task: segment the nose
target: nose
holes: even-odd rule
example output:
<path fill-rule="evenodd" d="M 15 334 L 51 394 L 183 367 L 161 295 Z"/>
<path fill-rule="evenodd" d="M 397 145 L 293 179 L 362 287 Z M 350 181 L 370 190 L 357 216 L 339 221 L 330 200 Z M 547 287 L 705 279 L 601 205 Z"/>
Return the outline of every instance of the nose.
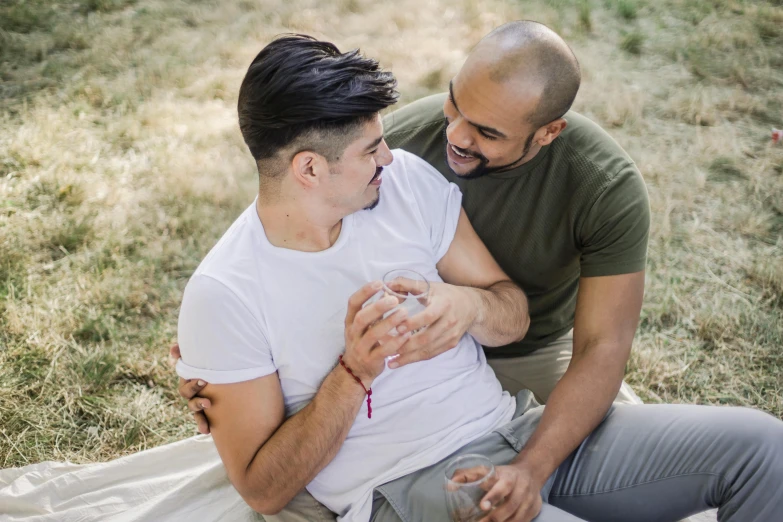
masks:
<path fill-rule="evenodd" d="M 470 149 L 473 143 L 472 137 L 468 128 L 469 124 L 461 116 L 457 116 L 448 124 L 446 131 L 448 141 L 452 144 L 463 149 Z"/>
<path fill-rule="evenodd" d="M 385 167 L 392 163 L 393 159 L 393 156 L 385 140 L 382 140 L 379 146 L 378 151 L 376 154 L 376 165 L 378 166 Z"/>

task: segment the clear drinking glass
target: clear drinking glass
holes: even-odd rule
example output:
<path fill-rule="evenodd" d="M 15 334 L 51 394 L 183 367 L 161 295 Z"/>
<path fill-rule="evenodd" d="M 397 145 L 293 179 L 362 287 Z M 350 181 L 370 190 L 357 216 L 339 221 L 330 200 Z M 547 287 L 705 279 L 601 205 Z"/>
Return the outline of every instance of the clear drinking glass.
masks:
<path fill-rule="evenodd" d="M 401 308 L 407 310 L 408 319 L 412 317 L 424 310 L 427 306 L 430 288 L 430 285 L 424 276 L 413 270 L 401 269 L 391 271 L 384 275 L 383 279 L 382 296 L 379 297 L 391 296 L 396 298 L 399 304 L 384 315 L 384 319 Z M 397 333 L 396 328 L 391 331 L 394 336 Z"/>
<path fill-rule="evenodd" d="M 469 454 L 456 457 L 448 463 L 445 472 L 445 488 L 446 500 L 450 518 L 454 522 L 475 522 L 486 516 L 490 512 L 480 509 L 480 502 L 497 480 L 494 466 L 488 458 L 477 454 Z"/>

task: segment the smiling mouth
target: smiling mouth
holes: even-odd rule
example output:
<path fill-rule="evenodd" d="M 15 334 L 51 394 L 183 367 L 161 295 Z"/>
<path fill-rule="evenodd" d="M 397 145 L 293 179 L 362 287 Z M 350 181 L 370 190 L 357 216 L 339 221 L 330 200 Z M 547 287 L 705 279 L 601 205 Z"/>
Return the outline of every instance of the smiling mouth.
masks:
<path fill-rule="evenodd" d="M 474 159 L 477 157 L 476 156 L 460 152 L 460 149 L 456 148 L 454 145 L 450 144 L 449 145 L 453 153 L 460 157 L 466 159 Z"/>
<path fill-rule="evenodd" d="M 371 184 L 379 180 L 381 177 L 383 169 L 382 167 L 378 167 L 375 174 L 371 180 L 370 183 Z"/>

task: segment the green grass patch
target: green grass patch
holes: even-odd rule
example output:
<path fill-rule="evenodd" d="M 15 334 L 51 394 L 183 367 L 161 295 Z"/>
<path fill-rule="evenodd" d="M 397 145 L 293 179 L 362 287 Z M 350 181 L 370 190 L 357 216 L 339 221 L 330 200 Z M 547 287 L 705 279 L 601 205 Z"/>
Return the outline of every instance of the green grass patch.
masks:
<path fill-rule="evenodd" d="M 65 255 L 73 254 L 81 247 L 87 243 L 92 233 L 92 227 L 87 219 L 66 218 L 62 224 L 47 241 L 53 258 L 58 259 Z"/>
<path fill-rule="evenodd" d="M 627 21 L 635 21 L 638 17 L 638 6 L 636 0 L 617 0 L 616 6 L 616 10 L 619 16 L 623 19 Z"/>
<path fill-rule="evenodd" d="M 590 0 L 580 0 L 578 4 L 578 15 L 579 25 L 582 30 L 588 33 L 592 32 L 593 28 L 592 15 L 592 8 Z"/>
<path fill-rule="evenodd" d="M 737 166 L 735 162 L 732 158 L 722 156 L 716 158 L 709 166 L 709 181 L 722 182 L 733 180 L 742 179 L 746 177 L 742 171 Z"/>
<path fill-rule="evenodd" d="M 638 30 L 633 30 L 622 35 L 620 43 L 620 48 L 627 53 L 638 56 L 642 54 L 645 38 L 644 34 Z"/>

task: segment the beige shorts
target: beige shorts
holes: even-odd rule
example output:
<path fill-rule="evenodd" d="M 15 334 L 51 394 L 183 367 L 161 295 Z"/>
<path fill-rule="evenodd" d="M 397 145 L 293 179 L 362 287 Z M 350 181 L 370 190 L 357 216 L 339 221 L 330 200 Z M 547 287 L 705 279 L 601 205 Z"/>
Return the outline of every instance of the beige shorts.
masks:
<path fill-rule="evenodd" d="M 524 357 L 488 359 L 488 363 L 493 369 L 504 390 L 515 396 L 522 388 L 531 390 L 540 404 L 544 404 L 557 383 L 566 371 L 571 360 L 573 348 L 573 329 L 550 344 Z M 623 382 L 615 402 L 630 404 L 641 404 L 642 402 L 627 383 Z"/>
<path fill-rule="evenodd" d="M 503 388 L 514 396 L 522 389 L 530 389 L 539 403 L 544 404 L 556 384 L 565 372 L 571 359 L 573 347 L 573 330 L 550 344 L 526 356 L 517 358 L 489 359 L 488 362 L 495 372 Z M 286 508 L 277 515 L 263 517 L 268 522 L 335 522 L 336 516 L 316 500 L 305 490 L 298 494 Z M 642 402 L 629 386 L 624 381 L 615 401 L 630 404 L 641 404 Z"/>

